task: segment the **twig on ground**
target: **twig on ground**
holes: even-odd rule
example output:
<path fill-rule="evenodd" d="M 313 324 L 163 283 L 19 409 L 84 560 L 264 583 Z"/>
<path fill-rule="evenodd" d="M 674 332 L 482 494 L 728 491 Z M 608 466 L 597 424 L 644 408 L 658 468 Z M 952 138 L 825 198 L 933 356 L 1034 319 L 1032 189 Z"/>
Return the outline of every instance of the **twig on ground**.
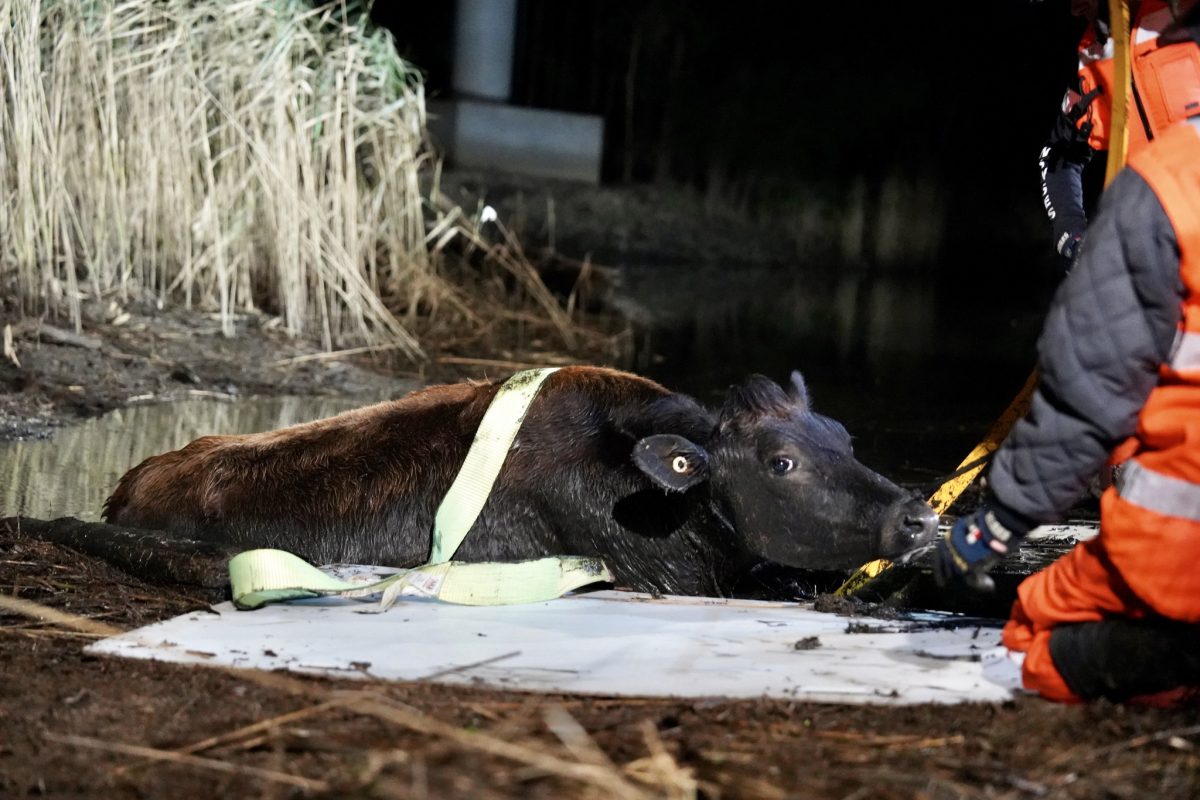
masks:
<path fill-rule="evenodd" d="M 7 595 L 0 595 L 0 609 L 10 611 L 28 617 L 52 623 L 76 631 L 104 636 L 110 636 L 122 633 L 121 629 L 116 627 L 20 598 Z"/>
<path fill-rule="evenodd" d="M 69 631 L 31 627 L 0 627 L 0 634 L 15 634 L 35 639 L 44 638 L 58 638 L 93 639 L 106 638 L 106 634 L 87 633 L 76 631 Z"/>
<path fill-rule="evenodd" d="M 286 713 L 264 720 L 244 726 L 220 735 L 210 737 L 176 749 L 172 751 L 184 755 L 195 754 L 213 748 L 232 743 L 261 732 L 280 727 L 285 724 L 305 718 L 329 709 L 335 705 L 332 701 L 325 701 L 312 706 Z M 136 764 L 122 765 L 114 771 L 119 775 L 147 764 Z"/>
<path fill-rule="evenodd" d="M 385 343 L 376 345 L 356 347 L 336 351 L 312 353 L 277 360 L 267 365 L 271 367 L 283 367 L 311 361 L 328 360 L 359 354 L 389 350 L 402 349 L 403 345 L 396 343 Z"/>
<path fill-rule="evenodd" d="M 10 324 L 5 324 L 3 332 L 3 353 L 16 367 L 20 368 L 21 364 L 17 355 L 13 340 L 12 328 Z"/>
<path fill-rule="evenodd" d="M 698 783 L 694 777 L 691 769 L 680 767 L 664 746 L 653 721 L 646 719 L 641 724 L 641 732 L 650 755 L 626 765 L 624 770 L 638 781 L 664 789 L 666 796 L 675 800 L 695 800 L 698 793 Z"/>
<path fill-rule="evenodd" d="M 548 774 L 579 781 L 607 791 L 616 797 L 640 800 L 646 796 L 631 786 L 615 771 L 590 764 L 574 763 L 523 745 L 505 741 L 479 732 L 467 731 L 426 716 L 415 709 L 367 692 L 351 692 L 339 696 L 339 700 L 345 708 L 405 727 L 424 734 L 441 736 L 467 748 L 534 767 Z"/>
<path fill-rule="evenodd" d="M 544 709 L 543 716 L 548 727 L 578 761 L 614 770 L 615 766 L 608 756 L 594 741 L 583 727 L 564 707 L 558 704 L 551 704 Z"/>
<path fill-rule="evenodd" d="M 223 392 L 209 391 L 211 390 L 190 389 L 187 393 L 188 397 L 192 398 L 213 399 L 225 402 L 236 402 L 241 400 L 242 398 L 236 395 Z"/>
<path fill-rule="evenodd" d="M 328 792 L 331 784 L 323 780 L 307 778 L 273 770 L 265 769 L 144 746 L 105 741 L 88 737 L 47 733 L 46 740 L 63 744 L 121 754 L 144 757 L 164 762 L 173 763 L 226 773 L 258 778 L 263 780 L 290 785 L 312 792 Z"/>
<path fill-rule="evenodd" d="M 494 708 L 490 708 L 482 703 L 464 702 L 462 706 L 487 719 L 494 722 L 498 722 L 502 719 L 501 715 L 495 712 Z M 503 706 L 512 707 L 518 707 L 522 704 L 514 703 L 507 703 Z M 491 704 L 494 706 L 500 704 Z"/>
<path fill-rule="evenodd" d="M 885 747 L 891 749 L 940 747 L 961 744 L 965 741 L 964 736 L 958 734 L 944 737 L 924 737 L 917 735 L 900 734 L 892 735 L 874 735 L 848 731 L 828 730 L 830 731 L 817 731 L 812 734 L 818 738 L 859 743 L 864 745 Z"/>
<path fill-rule="evenodd" d="M 39 338 L 45 339 L 57 344 L 78 347 L 91 350 L 100 350 L 103 346 L 103 341 L 97 338 L 73 333 L 42 322 L 34 331 Z"/>
<path fill-rule="evenodd" d="M 1183 738 L 1200 735 L 1200 725 L 1189 726 L 1167 729 L 1149 734 L 1144 734 L 1124 741 L 1082 752 L 1078 748 L 1062 753 L 1046 762 L 1045 769 L 1051 769 L 1070 763 L 1073 768 L 1082 761 L 1093 761 L 1123 750 L 1132 749 L 1156 742 L 1169 740 L 1176 737 Z"/>

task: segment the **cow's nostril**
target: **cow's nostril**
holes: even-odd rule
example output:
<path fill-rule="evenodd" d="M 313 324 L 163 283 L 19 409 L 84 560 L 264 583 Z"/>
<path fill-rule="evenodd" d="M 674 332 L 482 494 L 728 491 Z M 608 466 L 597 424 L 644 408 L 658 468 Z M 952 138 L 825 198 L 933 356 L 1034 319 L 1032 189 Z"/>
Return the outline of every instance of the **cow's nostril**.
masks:
<path fill-rule="evenodd" d="M 915 541 L 931 537 L 936 530 L 938 519 L 937 515 L 932 513 L 909 513 L 903 515 L 899 527 L 899 533 L 906 536 Z"/>
<path fill-rule="evenodd" d="M 926 545 L 932 541 L 936 535 L 939 518 L 932 508 L 923 501 L 915 500 L 906 500 L 893 507 L 888 517 L 881 543 L 885 552 L 892 556 L 908 552 Z"/>

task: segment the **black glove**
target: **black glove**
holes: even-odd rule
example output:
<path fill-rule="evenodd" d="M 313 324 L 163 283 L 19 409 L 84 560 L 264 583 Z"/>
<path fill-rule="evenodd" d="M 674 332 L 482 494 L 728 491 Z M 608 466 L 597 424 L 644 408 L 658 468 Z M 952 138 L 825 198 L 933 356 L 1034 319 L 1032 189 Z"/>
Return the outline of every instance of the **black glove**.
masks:
<path fill-rule="evenodd" d="M 1033 526 L 1010 512 L 985 504 L 972 514 L 959 518 L 951 528 L 942 534 L 936 545 L 933 559 L 934 575 L 940 587 L 953 580 L 960 580 L 970 588 L 979 591 L 992 591 L 995 582 L 985 573 L 1017 544 Z"/>
<path fill-rule="evenodd" d="M 1056 236 L 1055 246 L 1058 253 L 1064 260 L 1066 269 L 1069 270 L 1073 265 L 1078 253 L 1083 236 L 1082 232 L 1066 230 Z"/>
<path fill-rule="evenodd" d="M 1103 93 L 1099 87 L 1081 96 L 1077 86 L 1069 89 L 1063 98 L 1063 107 L 1056 119 L 1052 135 L 1054 140 L 1076 148 L 1087 148 L 1090 154 L 1089 139 L 1093 129 L 1093 123 L 1088 115 L 1092 103 Z M 1077 150 L 1076 155 L 1084 156 L 1082 150 Z"/>

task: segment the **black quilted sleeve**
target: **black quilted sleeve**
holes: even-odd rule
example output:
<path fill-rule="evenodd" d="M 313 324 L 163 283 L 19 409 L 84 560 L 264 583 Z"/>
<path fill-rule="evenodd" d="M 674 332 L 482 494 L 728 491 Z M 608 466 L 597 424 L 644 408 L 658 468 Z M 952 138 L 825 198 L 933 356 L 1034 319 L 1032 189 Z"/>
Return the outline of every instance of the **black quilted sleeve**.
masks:
<path fill-rule="evenodd" d="M 997 453 L 987 476 L 992 501 L 1035 522 L 1055 521 L 1077 501 L 1114 447 L 1134 432 L 1140 410 L 1157 381 L 1159 367 L 1167 358 L 1177 333 L 1184 290 L 1179 268 L 1179 248 L 1171 224 L 1149 185 L 1136 173 L 1126 168 L 1107 190 L 1085 239 L 1079 260 L 1058 290 L 1038 342 L 1040 380 L 1029 412 L 1015 427 Z"/>

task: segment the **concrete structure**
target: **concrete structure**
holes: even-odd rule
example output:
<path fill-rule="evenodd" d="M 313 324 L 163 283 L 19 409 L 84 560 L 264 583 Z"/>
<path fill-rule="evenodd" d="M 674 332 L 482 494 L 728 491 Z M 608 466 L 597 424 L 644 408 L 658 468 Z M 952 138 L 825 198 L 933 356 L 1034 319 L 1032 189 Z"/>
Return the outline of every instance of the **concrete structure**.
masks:
<path fill-rule="evenodd" d="M 456 7 L 452 85 L 457 96 L 493 101 L 501 103 L 507 102 L 511 93 L 516 21 L 516 0 L 458 0 Z"/>
<path fill-rule="evenodd" d="M 603 142 L 603 117 L 531 108 L 510 105 L 516 20 L 516 0 L 456 0 L 454 73 L 452 77 L 455 99 L 429 102 L 430 130 L 435 144 L 455 166 L 499 169 L 512 172 L 598 183 Z"/>

